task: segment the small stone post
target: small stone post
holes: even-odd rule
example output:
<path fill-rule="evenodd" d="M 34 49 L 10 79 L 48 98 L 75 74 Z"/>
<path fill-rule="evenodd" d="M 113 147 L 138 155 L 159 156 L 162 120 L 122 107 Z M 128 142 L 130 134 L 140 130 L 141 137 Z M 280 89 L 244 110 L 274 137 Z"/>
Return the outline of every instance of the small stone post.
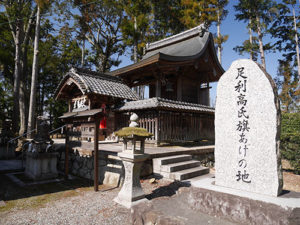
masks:
<path fill-rule="evenodd" d="M 52 145 L 54 141 L 50 139 L 49 130 L 49 124 L 44 120 L 38 120 L 37 133 L 36 135 L 30 144 L 28 148 L 28 152 L 26 154 L 26 160 L 25 175 L 35 180 L 44 180 L 56 178 L 58 176 L 57 167 L 57 160 L 58 152 L 53 152 Z"/>
<path fill-rule="evenodd" d="M 123 151 L 117 155 L 121 158 L 124 165 L 125 171 L 125 178 L 124 183 L 118 195 L 114 200 L 116 202 L 128 208 L 130 208 L 134 205 L 141 201 L 145 200 L 144 197 L 145 195 L 140 183 L 140 170 L 143 163 L 148 157 L 148 155 L 144 153 L 145 139 L 152 136 L 152 134 L 148 133 L 146 129 L 138 128 L 138 116 L 134 113 L 130 118 L 131 122 L 130 127 L 126 127 L 116 132 L 117 136 L 123 137 Z M 131 149 L 127 149 L 128 142 L 131 142 L 132 147 Z M 140 142 L 140 148 L 138 149 L 137 142 Z"/>

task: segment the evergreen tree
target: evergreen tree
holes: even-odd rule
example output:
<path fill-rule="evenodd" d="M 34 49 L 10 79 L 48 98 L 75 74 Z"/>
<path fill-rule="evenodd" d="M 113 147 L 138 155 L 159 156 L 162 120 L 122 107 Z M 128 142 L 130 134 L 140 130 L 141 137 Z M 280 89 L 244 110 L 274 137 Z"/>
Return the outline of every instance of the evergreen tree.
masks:
<path fill-rule="evenodd" d="M 249 41 L 250 49 L 249 46 L 244 45 L 244 51 L 249 49 L 251 58 L 253 58 L 253 53 L 254 51 L 252 31 L 255 31 L 257 34 L 257 38 L 259 51 L 261 62 L 262 67 L 266 69 L 265 52 L 273 47 L 269 43 L 264 45 L 263 41 L 263 37 L 268 31 L 268 27 L 272 21 L 277 12 L 274 1 L 270 0 L 240 0 L 238 4 L 234 6 L 236 11 L 237 11 L 236 18 L 238 20 L 248 21 L 248 27 L 250 36 Z M 244 44 L 248 44 L 245 41 Z"/>
<path fill-rule="evenodd" d="M 283 60 L 279 60 L 279 65 L 278 70 L 277 77 L 275 81 L 277 85 L 281 90 L 279 97 L 281 101 L 281 107 L 284 113 L 285 112 L 292 112 L 296 110 L 297 108 L 297 103 L 295 98 L 296 96 L 296 91 L 297 85 L 299 80 L 296 72 L 293 68 L 290 61 Z"/>
<path fill-rule="evenodd" d="M 96 67 L 98 71 L 103 72 L 109 71 L 112 66 L 118 66 L 120 63 L 119 57 L 124 53 L 125 47 L 122 41 L 121 30 L 121 24 L 123 17 L 123 12 L 122 5 L 119 1 L 107 0 L 100 0 L 96 1 L 92 0 L 76 0 L 73 5 L 79 12 L 79 14 L 74 14 L 71 9 L 69 12 L 75 20 L 75 25 L 73 28 L 77 30 L 77 34 L 82 31 L 86 32 L 85 37 L 91 46 L 91 52 L 93 53 L 89 58 Z"/>
<path fill-rule="evenodd" d="M 132 58 L 134 62 L 138 62 L 141 58 L 143 54 L 143 49 L 146 44 L 147 38 L 146 34 L 149 33 L 150 28 L 151 4 L 147 0 L 147 2 L 139 0 L 123 0 L 123 8 L 125 12 L 125 16 L 122 22 L 122 32 L 123 40 L 126 46 L 132 47 Z"/>
<path fill-rule="evenodd" d="M 283 52 L 283 55 L 286 60 L 295 62 L 296 67 L 297 65 L 298 76 L 300 76 L 300 67 L 299 44 L 299 36 L 300 38 L 299 31 L 299 17 L 300 16 L 296 17 L 295 9 L 297 4 L 296 0 L 284 0 L 283 2 L 277 5 L 278 12 L 278 16 L 274 22 L 270 30 L 272 37 L 277 38 L 277 42 L 275 43 L 276 49 Z M 299 11 L 298 13 L 297 15 L 299 15 Z"/>

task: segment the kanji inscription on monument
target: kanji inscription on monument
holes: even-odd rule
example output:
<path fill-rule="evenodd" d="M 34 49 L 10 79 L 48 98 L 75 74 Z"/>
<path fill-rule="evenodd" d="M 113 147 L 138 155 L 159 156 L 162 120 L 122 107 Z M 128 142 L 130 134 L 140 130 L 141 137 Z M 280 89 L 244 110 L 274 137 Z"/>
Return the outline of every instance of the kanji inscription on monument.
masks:
<path fill-rule="evenodd" d="M 215 130 L 216 134 L 215 153 L 215 169 L 216 185 L 269 195 L 278 196 L 282 189 L 282 177 L 279 147 L 280 125 L 280 107 L 275 85 L 271 77 L 258 66 L 255 62 L 245 59 L 233 61 L 231 66 L 227 72 L 223 74 L 218 84 L 215 117 Z"/>

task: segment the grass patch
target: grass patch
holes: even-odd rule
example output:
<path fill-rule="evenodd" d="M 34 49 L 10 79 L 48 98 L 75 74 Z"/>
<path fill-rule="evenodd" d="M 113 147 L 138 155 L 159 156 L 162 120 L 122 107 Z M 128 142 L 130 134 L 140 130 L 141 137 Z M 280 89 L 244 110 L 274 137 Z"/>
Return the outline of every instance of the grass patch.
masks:
<path fill-rule="evenodd" d="M 38 196 L 29 197 L 27 198 L 14 200 L 6 201 L 5 200 L 6 206 L 2 207 L 0 207 L 0 212 L 3 212 L 13 210 L 31 209 L 35 209 L 44 207 L 47 203 L 53 202 L 61 199 L 76 196 L 81 194 L 75 190 L 70 190 L 72 191 L 65 191 L 56 193 L 46 194 Z"/>
<path fill-rule="evenodd" d="M 0 212 L 15 210 L 26 209 L 34 209 L 44 207 L 47 203 L 56 201 L 61 199 L 66 198 L 77 196 L 82 194 L 87 191 L 92 191 L 92 183 L 90 180 L 84 179 L 79 178 L 74 180 L 66 180 L 59 182 L 43 184 L 32 185 L 30 186 L 20 187 L 13 183 L 9 178 L 4 175 L 0 175 L 0 199 L 4 201 L 6 205 L 0 208 Z"/>

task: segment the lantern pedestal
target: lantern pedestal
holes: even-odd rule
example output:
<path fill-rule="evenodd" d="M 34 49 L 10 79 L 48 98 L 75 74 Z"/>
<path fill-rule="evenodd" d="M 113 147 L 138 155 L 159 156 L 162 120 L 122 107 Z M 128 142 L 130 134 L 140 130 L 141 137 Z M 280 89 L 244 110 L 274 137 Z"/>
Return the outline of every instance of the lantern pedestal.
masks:
<path fill-rule="evenodd" d="M 140 183 L 140 170 L 143 163 L 149 156 L 144 154 L 133 154 L 129 151 L 123 151 L 125 152 L 118 153 L 118 155 L 121 159 L 124 165 L 125 171 L 125 178 L 124 183 L 118 195 L 114 200 L 116 202 L 128 208 L 129 208 L 133 207 L 131 206 L 138 203 L 142 200 L 146 201 L 145 196 L 145 195 Z"/>

